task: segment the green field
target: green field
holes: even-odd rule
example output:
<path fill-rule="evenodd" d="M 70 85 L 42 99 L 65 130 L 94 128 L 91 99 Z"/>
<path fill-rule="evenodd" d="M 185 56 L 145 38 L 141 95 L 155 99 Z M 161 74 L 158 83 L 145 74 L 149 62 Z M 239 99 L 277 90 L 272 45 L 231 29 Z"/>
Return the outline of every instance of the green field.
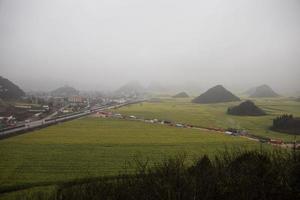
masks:
<path fill-rule="evenodd" d="M 229 136 L 219 133 L 188 129 L 176 128 L 158 124 L 149 124 L 141 122 L 129 121 L 113 119 L 104 119 L 91 117 L 87 117 L 53 126 L 26 134 L 6 139 L 0 141 L 0 188 L 11 187 L 27 184 L 54 183 L 61 181 L 67 181 L 73 179 L 106 175 L 115 175 L 126 166 L 126 162 L 131 162 L 135 159 L 148 159 L 151 161 L 159 161 L 167 156 L 173 155 L 184 152 L 188 154 L 191 160 L 205 153 L 211 155 L 228 147 L 253 148 L 257 147 L 258 143 L 242 138 Z"/>
<path fill-rule="evenodd" d="M 285 141 L 292 141 L 295 137 L 292 135 L 270 131 L 269 128 L 272 124 L 272 119 L 279 115 L 287 113 L 300 117 L 300 102 L 293 101 L 285 98 L 261 99 L 252 99 L 258 106 L 265 110 L 268 114 L 267 116 L 254 117 L 238 116 L 226 115 L 227 107 L 239 104 L 241 102 L 212 104 L 198 104 L 190 103 L 191 99 L 179 99 L 165 98 L 158 102 L 147 102 L 120 108 L 117 112 L 128 115 L 135 115 L 139 117 L 150 118 L 155 118 L 163 120 L 168 120 L 195 125 L 207 127 L 226 128 L 232 128 L 245 129 L 253 134 L 273 138 L 279 138 Z"/>

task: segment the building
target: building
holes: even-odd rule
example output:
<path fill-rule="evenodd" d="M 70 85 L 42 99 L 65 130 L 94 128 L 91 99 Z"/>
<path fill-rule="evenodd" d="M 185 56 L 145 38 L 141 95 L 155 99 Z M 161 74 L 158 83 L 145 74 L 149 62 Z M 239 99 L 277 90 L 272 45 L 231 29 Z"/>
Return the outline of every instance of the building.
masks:
<path fill-rule="evenodd" d="M 72 96 L 68 98 L 68 101 L 71 103 L 84 103 L 85 99 L 84 97 L 78 96 Z"/>

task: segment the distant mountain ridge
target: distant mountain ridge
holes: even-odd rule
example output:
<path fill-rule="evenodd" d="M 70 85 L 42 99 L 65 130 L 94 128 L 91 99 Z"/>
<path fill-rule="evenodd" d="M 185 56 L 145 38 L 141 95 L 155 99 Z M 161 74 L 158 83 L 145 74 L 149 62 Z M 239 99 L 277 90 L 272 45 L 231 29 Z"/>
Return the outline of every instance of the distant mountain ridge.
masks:
<path fill-rule="evenodd" d="M 229 102 L 236 101 L 240 101 L 240 98 L 239 98 L 232 93 L 226 89 L 221 85 L 218 85 L 211 88 L 204 93 L 192 100 L 193 103 L 204 103 L 202 104 L 216 103 Z"/>
<path fill-rule="evenodd" d="M 173 98 L 187 98 L 190 96 L 185 92 L 181 92 L 173 96 Z"/>
<path fill-rule="evenodd" d="M 145 93 L 145 88 L 137 81 L 132 81 L 122 86 L 117 90 L 115 92 L 116 95 L 118 96 L 122 95 L 120 96 L 133 96 L 140 95 L 144 93 Z"/>
<path fill-rule="evenodd" d="M 50 92 L 52 96 L 61 97 L 68 97 L 72 96 L 79 95 L 79 91 L 72 87 L 68 86 L 64 86 L 59 88 L 58 88 L 54 90 L 51 92 Z"/>
<path fill-rule="evenodd" d="M 4 100 L 15 99 L 19 99 L 23 96 L 25 96 L 25 92 L 21 89 L 15 84 L 9 80 L 1 76 L 0 77 L 0 98 Z"/>

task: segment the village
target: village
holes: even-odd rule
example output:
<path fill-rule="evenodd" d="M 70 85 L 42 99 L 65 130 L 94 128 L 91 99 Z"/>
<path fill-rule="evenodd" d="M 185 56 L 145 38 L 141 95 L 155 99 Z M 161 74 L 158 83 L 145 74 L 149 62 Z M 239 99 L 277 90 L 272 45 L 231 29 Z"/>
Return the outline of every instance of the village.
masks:
<path fill-rule="evenodd" d="M 0 113 L 0 131 L 2 131 L 13 128 L 17 127 L 24 124 L 40 120 L 47 120 L 59 117 L 63 117 L 85 111 L 93 107 L 97 107 L 106 105 L 114 105 L 123 103 L 129 100 L 131 98 L 117 97 L 93 97 L 78 95 L 73 95 L 68 97 L 54 96 L 35 96 L 25 97 L 20 101 L 16 103 L 8 105 L 6 109 Z"/>

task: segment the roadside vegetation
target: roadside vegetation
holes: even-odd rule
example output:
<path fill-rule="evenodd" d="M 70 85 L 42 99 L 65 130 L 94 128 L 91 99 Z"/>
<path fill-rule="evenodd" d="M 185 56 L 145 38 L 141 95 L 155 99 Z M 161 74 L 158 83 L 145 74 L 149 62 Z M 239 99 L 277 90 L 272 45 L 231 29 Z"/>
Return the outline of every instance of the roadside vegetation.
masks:
<path fill-rule="evenodd" d="M 76 200 L 91 199 L 128 200 L 142 199 L 155 200 L 159 199 L 180 200 L 212 199 L 249 200 L 263 199 L 268 200 L 300 199 L 300 156 L 299 152 L 274 151 L 259 151 L 255 150 L 249 151 L 241 150 L 225 151 L 213 157 L 204 155 L 195 160 L 192 165 L 188 164 L 186 156 L 181 155 L 166 159 L 149 166 L 147 162 L 136 162 L 136 167 L 134 173 L 123 173 L 113 178 L 82 179 L 58 185 L 52 192 L 40 190 L 27 190 L 11 196 L 7 195 L 6 198 L 36 199 Z"/>

